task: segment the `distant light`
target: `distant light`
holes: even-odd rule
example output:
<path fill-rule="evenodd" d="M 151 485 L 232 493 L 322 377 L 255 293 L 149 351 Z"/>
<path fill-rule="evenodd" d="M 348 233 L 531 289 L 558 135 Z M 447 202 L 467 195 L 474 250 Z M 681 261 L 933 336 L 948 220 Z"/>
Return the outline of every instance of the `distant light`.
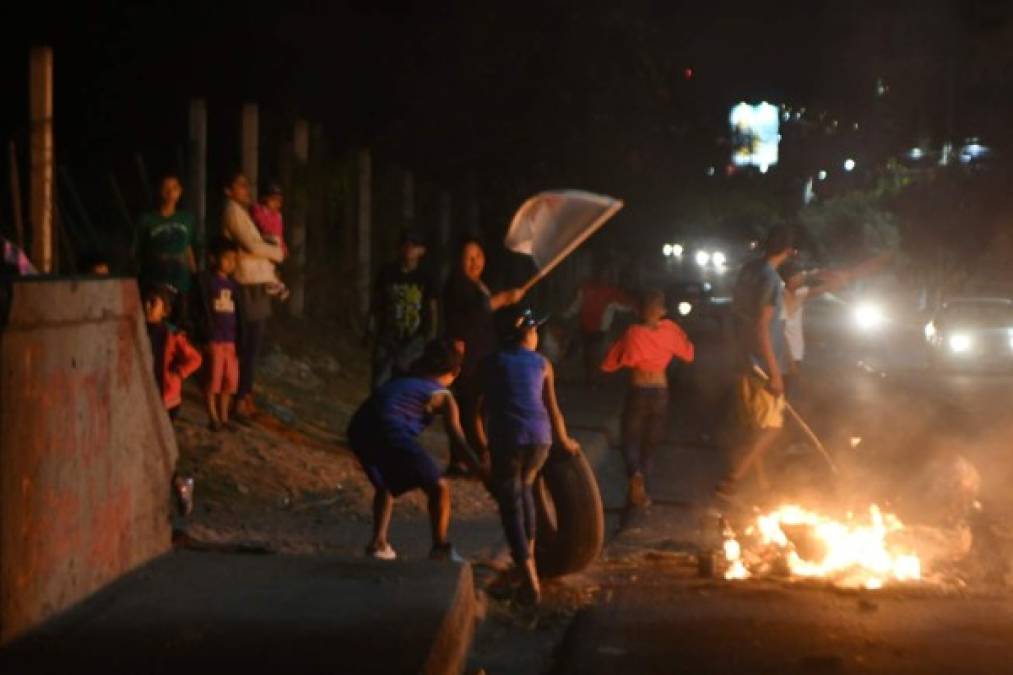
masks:
<path fill-rule="evenodd" d="M 882 308 L 877 305 L 869 303 L 864 303 L 856 307 L 854 314 L 855 321 L 859 328 L 865 331 L 874 331 L 880 328 L 885 322 L 886 318 Z"/>
<path fill-rule="evenodd" d="M 920 147 L 912 147 L 908 153 L 908 157 L 913 160 L 918 160 L 923 158 L 925 153 Z"/>
<path fill-rule="evenodd" d="M 662 250 L 663 256 L 667 257 L 671 257 L 673 254 L 673 248 L 671 244 L 663 244 Z"/>
<path fill-rule="evenodd" d="M 826 180 L 827 178 L 827 172 L 820 168 L 820 172 L 815 176 L 821 180 Z"/>
<path fill-rule="evenodd" d="M 672 245 L 672 255 L 677 257 L 681 257 L 684 253 L 684 249 L 683 245 L 677 243 Z"/>
<path fill-rule="evenodd" d="M 716 172 L 716 170 L 714 166 L 709 166 L 705 171 L 706 175 L 709 176 L 714 176 Z"/>
<path fill-rule="evenodd" d="M 855 122 L 853 125 L 853 129 L 856 131 L 858 131 L 860 127 L 858 122 Z"/>
<path fill-rule="evenodd" d="M 959 354 L 969 352 L 972 346 L 972 341 L 970 335 L 958 333 L 950 336 L 949 341 L 949 346 L 952 352 Z"/>
<path fill-rule="evenodd" d="M 678 311 L 681 316 L 687 316 L 692 310 L 692 304 L 685 301 L 681 301 L 678 305 Z"/>
<path fill-rule="evenodd" d="M 692 79 L 694 75 L 694 71 L 692 68 L 688 67 L 684 69 L 683 73 L 686 80 Z"/>
<path fill-rule="evenodd" d="M 849 158 L 844 161 L 844 167 L 845 171 L 850 172 L 854 169 L 856 164 L 854 160 Z"/>
<path fill-rule="evenodd" d="M 988 155 L 991 149 L 981 144 L 977 138 L 972 138 L 967 140 L 966 144 L 961 149 L 959 159 L 961 163 L 967 164 L 973 161 Z"/>
<path fill-rule="evenodd" d="M 889 86 L 882 77 L 876 79 L 876 89 L 875 89 L 877 97 L 882 97 L 886 95 L 889 91 Z"/>
<path fill-rule="evenodd" d="M 710 260 L 710 254 L 706 251 L 701 250 L 697 252 L 695 256 L 695 260 L 698 265 L 702 267 L 706 266 Z"/>
<path fill-rule="evenodd" d="M 755 250 L 759 247 L 759 242 L 755 240 L 749 242 L 749 249 L 751 250 Z"/>
<path fill-rule="evenodd" d="M 720 251 L 717 251 L 712 254 L 711 258 L 715 266 L 720 267 L 726 265 L 727 259 L 724 253 Z"/>
<path fill-rule="evenodd" d="M 786 122 L 790 121 L 791 117 L 791 113 L 787 110 L 782 113 L 782 118 L 784 122 Z"/>

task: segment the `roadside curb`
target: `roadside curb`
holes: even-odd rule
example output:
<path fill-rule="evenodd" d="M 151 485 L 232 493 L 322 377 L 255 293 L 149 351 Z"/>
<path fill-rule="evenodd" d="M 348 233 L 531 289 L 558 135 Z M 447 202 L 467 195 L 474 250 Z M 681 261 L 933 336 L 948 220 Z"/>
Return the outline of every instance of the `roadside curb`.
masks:
<path fill-rule="evenodd" d="M 476 601 L 472 569 L 470 563 L 463 563 L 456 587 L 442 623 L 437 632 L 422 670 L 423 675 L 457 675 L 462 672 L 470 652 L 476 626 Z"/>

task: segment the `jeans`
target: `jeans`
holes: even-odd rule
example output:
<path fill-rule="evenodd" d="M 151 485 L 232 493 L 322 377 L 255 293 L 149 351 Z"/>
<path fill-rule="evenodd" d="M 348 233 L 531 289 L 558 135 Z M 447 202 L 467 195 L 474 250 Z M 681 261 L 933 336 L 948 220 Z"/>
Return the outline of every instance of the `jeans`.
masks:
<path fill-rule="evenodd" d="M 632 477 L 639 472 L 646 480 L 651 470 L 654 448 L 663 438 L 667 427 L 669 392 L 666 388 L 632 387 L 628 394 L 622 418 L 622 446 L 628 477 Z"/>
<path fill-rule="evenodd" d="M 399 341 L 387 339 L 379 339 L 375 346 L 372 358 L 371 389 L 376 390 L 393 377 L 408 373 L 415 360 L 421 356 L 425 348 L 425 338 L 420 335 L 404 341 Z"/>
<path fill-rule="evenodd" d="M 256 362 L 263 345 L 267 326 L 267 319 L 251 320 L 244 323 L 243 330 L 243 340 L 239 356 L 239 364 L 240 368 L 237 398 L 241 399 L 253 392 Z"/>
<path fill-rule="evenodd" d="M 453 394 L 459 408 L 460 421 L 462 429 L 469 446 L 478 453 L 482 446 L 478 432 L 479 401 L 481 396 L 481 383 L 477 375 L 461 376 L 455 381 L 452 387 Z M 450 465 L 464 463 L 454 444 L 451 444 L 450 455 Z"/>
<path fill-rule="evenodd" d="M 519 566 L 531 557 L 529 542 L 534 540 L 536 532 L 536 514 L 533 491 L 533 485 L 548 456 L 550 445 L 537 445 L 495 447 L 492 451 L 492 487 L 499 509 L 501 520 L 514 562 Z"/>

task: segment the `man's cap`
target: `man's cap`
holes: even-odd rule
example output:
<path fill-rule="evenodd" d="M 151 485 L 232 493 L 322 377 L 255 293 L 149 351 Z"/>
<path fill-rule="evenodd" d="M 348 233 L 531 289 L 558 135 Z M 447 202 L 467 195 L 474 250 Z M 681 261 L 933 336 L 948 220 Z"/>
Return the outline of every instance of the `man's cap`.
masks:
<path fill-rule="evenodd" d="M 401 245 L 410 244 L 408 243 L 420 246 L 425 246 L 426 244 L 425 237 L 417 230 L 410 229 L 408 230 L 404 230 L 401 234 Z"/>
<path fill-rule="evenodd" d="M 283 196 L 283 190 L 281 184 L 274 182 L 266 184 L 261 193 L 261 197 L 278 196 Z"/>
<path fill-rule="evenodd" d="M 536 318 L 533 312 L 530 308 L 521 308 L 515 307 L 504 311 L 500 317 L 500 334 L 503 339 L 508 339 L 520 337 L 527 330 L 533 328 L 537 328 L 544 324 L 549 318 L 548 316 Z"/>

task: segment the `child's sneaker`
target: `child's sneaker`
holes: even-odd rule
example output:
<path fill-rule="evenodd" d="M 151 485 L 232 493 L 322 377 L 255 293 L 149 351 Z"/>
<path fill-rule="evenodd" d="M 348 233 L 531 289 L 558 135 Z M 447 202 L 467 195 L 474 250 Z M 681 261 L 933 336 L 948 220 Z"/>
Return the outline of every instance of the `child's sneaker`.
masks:
<path fill-rule="evenodd" d="M 371 545 L 366 547 L 366 555 L 378 560 L 388 561 L 392 561 L 396 559 L 397 555 L 395 551 L 388 542 L 383 545 L 384 546 L 378 548 Z"/>
<path fill-rule="evenodd" d="M 446 544 L 435 546 L 431 549 L 429 556 L 430 560 L 441 561 L 447 561 L 457 563 L 465 563 L 464 558 L 459 555 L 450 542 Z"/>

